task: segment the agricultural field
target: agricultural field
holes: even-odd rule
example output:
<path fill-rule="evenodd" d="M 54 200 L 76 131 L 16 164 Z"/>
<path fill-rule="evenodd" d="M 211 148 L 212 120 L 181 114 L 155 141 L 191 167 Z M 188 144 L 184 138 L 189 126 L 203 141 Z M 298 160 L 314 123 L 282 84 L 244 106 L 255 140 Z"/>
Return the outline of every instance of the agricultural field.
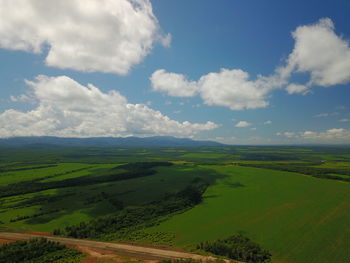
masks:
<path fill-rule="evenodd" d="M 227 176 L 218 180 L 216 184 L 208 188 L 204 195 L 204 200 L 201 204 L 186 212 L 175 216 L 159 225 L 147 230 L 151 233 L 156 232 L 172 233 L 174 237 L 174 245 L 186 247 L 203 241 L 226 237 L 233 233 L 243 232 L 271 251 L 274 256 L 275 262 L 346 262 L 350 260 L 349 254 L 350 234 L 349 222 L 350 210 L 350 193 L 348 183 L 336 181 L 318 179 L 298 174 L 247 167 L 231 166 L 213 166 L 209 168 Z"/>
<path fill-rule="evenodd" d="M 66 236 L 114 241 L 128 241 L 169 245 L 195 251 L 200 242 L 211 241 L 241 233 L 253 240 L 272 253 L 272 263 L 307 263 L 350 262 L 350 147 L 258 147 L 248 146 L 141 148 L 56 147 L 40 146 L 23 148 L 0 148 L 0 229 L 5 230 L 50 232 Z M 105 230 L 98 229 L 97 225 L 103 225 Z"/>

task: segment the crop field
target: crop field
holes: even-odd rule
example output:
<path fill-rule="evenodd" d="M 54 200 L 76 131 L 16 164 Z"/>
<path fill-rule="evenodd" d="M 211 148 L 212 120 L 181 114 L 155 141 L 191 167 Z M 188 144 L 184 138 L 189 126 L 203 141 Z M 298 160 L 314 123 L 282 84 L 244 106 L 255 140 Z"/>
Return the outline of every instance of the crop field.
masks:
<path fill-rule="evenodd" d="M 177 215 L 157 226 L 146 230 L 150 232 L 159 232 L 172 233 L 175 239 L 173 244 L 186 247 L 204 241 L 225 237 L 241 231 L 245 233 L 273 252 L 275 262 L 348 262 L 350 258 L 349 252 L 350 236 L 349 220 L 350 216 L 350 193 L 348 183 L 336 181 L 318 179 L 298 174 L 247 167 L 231 166 L 213 166 L 209 168 L 227 176 L 219 180 L 215 185 L 209 187 L 204 196 L 204 202 L 187 212 Z"/>
<path fill-rule="evenodd" d="M 102 218 L 117 216 L 124 219 L 129 210 L 138 215 L 139 211 L 150 211 L 156 207 L 165 207 L 149 214 L 123 229 L 117 227 L 111 228 L 116 232 L 92 237 L 96 239 L 106 237 L 110 240 L 134 241 L 165 244 L 192 250 L 198 243 L 227 237 L 234 234 L 243 233 L 271 252 L 274 263 L 309 263 L 350 262 L 350 147 L 254 147 L 250 146 L 228 147 L 120 148 L 72 147 L 4 148 L 0 150 L 0 230 L 21 230 L 51 232 Z M 185 190 L 195 186 L 203 190 L 201 202 L 182 203 Z"/>

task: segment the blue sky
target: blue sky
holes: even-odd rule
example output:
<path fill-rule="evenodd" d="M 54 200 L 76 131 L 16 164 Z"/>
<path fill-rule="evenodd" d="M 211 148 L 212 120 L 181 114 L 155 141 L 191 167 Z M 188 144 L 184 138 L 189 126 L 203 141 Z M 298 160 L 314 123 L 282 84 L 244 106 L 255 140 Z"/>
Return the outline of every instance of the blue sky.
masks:
<path fill-rule="evenodd" d="M 86 0 L 83 5 L 80 0 L 38 1 L 0 0 L 0 123 L 0 137 L 47 135 L 69 137 L 126 136 L 143 136 L 166 135 L 214 140 L 232 144 L 259 144 L 350 143 L 350 26 L 348 18 L 350 4 L 349 0 L 325 1 L 300 1 L 164 0 Z"/>

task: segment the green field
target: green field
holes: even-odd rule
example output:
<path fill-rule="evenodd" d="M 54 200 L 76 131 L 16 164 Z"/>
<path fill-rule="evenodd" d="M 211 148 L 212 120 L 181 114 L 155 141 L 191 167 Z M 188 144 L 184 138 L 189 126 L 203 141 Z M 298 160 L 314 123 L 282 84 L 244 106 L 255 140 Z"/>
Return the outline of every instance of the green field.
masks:
<path fill-rule="evenodd" d="M 272 252 L 274 263 L 309 263 L 350 262 L 350 149 L 345 147 L 240 147 L 163 148 L 133 149 L 98 148 L 76 148 L 0 149 L 0 229 L 9 230 L 27 230 L 51 232 L 55 229 L 75 225 L 104 217 L 117 215 L 128 209 L 156 206 L 165 200 L 172 198 L 199 178 L 209 185 L 204 193 L 202 202 L 194 206 L 189 206 L 166 215 L 162 213 L 147 221 L 134 225 L 121 235 L 111 233 L 110 237 L 116 237 L 128 240 L 172 245 L 191 250 L 200 242 L 224 238 L 237 233 L 242 233 Z M 172 166 L 157 166 L 141 171 L 136 169 L 139 162 L 145 163 L 157 161 L 172 162 Z"/>
<path fill-rule="evenodd" d="M 350 242 L 350 229 L 349 225 L 350 209 L 350 197 L 349 184 L 336 181 L 316 179 L 311 177 L 291 173 L 244 167 L 229 167 L 211 166 L 211 168 L 227 176 L 208 189 L 204 196 L 204 202 L 191 210 L 176 216 L 158 226 L 147 230 L 151 232 L 166 232 L 175 233 L 175 244 L 179 246 L 188 246 L 202 241 L 220 238 L 242 231 L 268 249 L 273 253 L 275 262 L 350 262 L 349 246 Z"/>

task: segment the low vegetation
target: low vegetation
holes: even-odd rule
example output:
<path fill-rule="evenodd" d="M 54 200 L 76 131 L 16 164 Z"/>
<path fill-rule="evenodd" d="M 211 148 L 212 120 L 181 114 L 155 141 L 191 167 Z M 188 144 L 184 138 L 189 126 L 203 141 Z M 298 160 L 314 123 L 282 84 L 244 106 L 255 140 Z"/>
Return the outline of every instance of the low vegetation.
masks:
<path fill-rule="evenodd" d="M 64 263 L 76 263 L 80 262 L 83 256 L 81 253 L 74 249 L 70 248 L 55 242 L 53 242 L 43 238 L 38 239 L 33 239 L 29 241 L 18 241 L 0 246 L 0 263 Z"/>

